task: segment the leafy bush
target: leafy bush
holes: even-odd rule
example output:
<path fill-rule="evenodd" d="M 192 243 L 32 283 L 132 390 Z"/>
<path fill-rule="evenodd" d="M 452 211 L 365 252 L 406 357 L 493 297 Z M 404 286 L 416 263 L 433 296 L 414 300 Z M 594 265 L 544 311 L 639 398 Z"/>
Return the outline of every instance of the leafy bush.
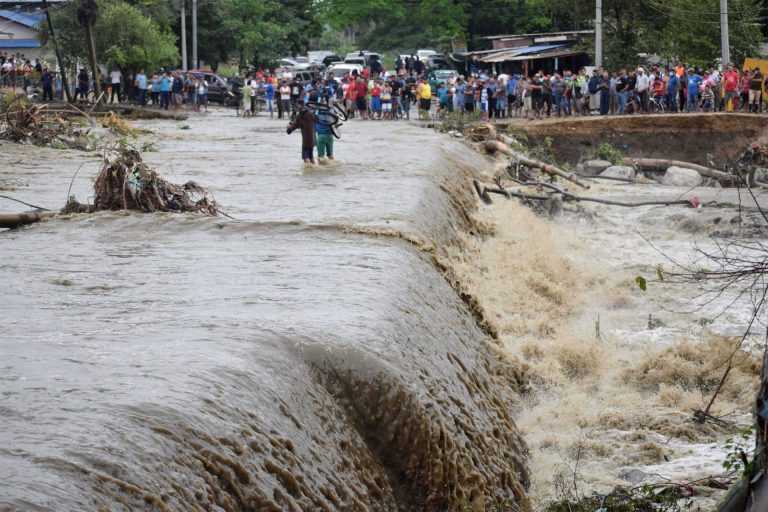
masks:
<path fill-rule="evenodd" d="M 595 152 L 594 157 L 595 159 L 604 160 L 609 162 L 613 165 L 620 165 L 622 160 L 622 155 L 619 149 L 616 148 L 608 142 L 602 142 Z"/>
<path fill-rule="evenodd" d="M 454 111 L 446 115 L 441 122 L 435 126 L 436 129 L 442 132 L 458 131 L 463 133 L 467 130 L 482 123 L 482 112 L 478 112 L 464 113 L 460 111 Z"/>

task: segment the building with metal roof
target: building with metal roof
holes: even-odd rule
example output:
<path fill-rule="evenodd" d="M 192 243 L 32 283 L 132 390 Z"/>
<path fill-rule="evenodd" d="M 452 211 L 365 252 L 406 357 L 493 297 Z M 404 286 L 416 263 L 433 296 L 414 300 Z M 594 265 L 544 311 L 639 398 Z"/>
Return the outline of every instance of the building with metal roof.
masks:
<path fill-rule="evenodd" d="M 529 74 L 542 70 L 549 73 L 566 69 L 575 70 L 591 63 L 592 58 L 583 48 L 583 40 L 594 36 L 594 30 L 585 31 L 559 32 L 531 34 L 518 34 L 491 36 L 483 38 L 492 42 L 492 49 L 462 54 L 471 66 L 484 68 L 497 73 L 501 72 Z"/>
<path fill-rule="evenodd" d="M 0 53 L 21 54 L 30 59 L 40 59 L 41 46 L 36 28 L 44 19 L 43 3 L 36 0 L 0 0 Z M 48 9 L 57 9 L 68 0 L 48 0 Z"/>

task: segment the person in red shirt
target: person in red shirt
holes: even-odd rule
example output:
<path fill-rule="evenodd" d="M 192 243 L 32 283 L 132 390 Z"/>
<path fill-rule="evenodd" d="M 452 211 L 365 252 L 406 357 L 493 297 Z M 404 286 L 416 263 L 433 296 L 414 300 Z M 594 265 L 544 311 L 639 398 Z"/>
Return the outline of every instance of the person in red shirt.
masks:
<path fill-rule="evenodd" d="M 750 68 L 745 68 L 743 76 L 741 82 L 741 94 L 740 96 L 742 108 L 748 108 L 749 102 L 749 83 L 751 79 L 751 72 Z"/>
<path fill-rule="evenodd" d="M 665 83 L 661 76 L 657 75 L 654 80 L 653 85 L 653 94 L 654 98 L 660 98 L 664 96 L 665 90 Z"/>
<path fill-rule="evenodd" d="M 381 119 L 382 112 L 381 107 L 381 87 L 377 80 L 370 90 L 371 98 L 371 117 L 373 120 L 374 114 L 377 119 Z"/>
<path fill-rule="evenodd" d="M 367 105 L 366 98 L 368 91 L 366 80 L 362 77 L 360 77 L 355 84 L 355 91 L 356 105 L 357 109 L 360 114 L 360 119 L 368 119 Z"/>
<path fill-rule="evenodd" d="M 729 64 L 728 68 L 723 77 L 725 92 L 725 102 L 727 106 L 729 99 L 732 103 L 732 111 L 735 112 L 738 110 L 739 93 L 739 84 L 740 76 L 738 72 L 734 67 L 733 64 Z"/>
<path fill-rule="evenodd" d="M 368 67 L 364 68 L 362 72 L 362 76 L 365 78 L 366 82 L 370 79 L 370 71 Z"/>

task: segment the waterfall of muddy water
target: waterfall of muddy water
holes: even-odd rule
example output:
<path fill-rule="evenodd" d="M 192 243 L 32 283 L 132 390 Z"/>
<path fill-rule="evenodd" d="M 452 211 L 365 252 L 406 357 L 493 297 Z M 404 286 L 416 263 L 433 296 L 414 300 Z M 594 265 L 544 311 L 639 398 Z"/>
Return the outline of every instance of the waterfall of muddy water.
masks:
<path fill-rule="evenodd" d="M 581 447 L 577 483 L 579 494 L 608 491 L 614 486 L 671 480 L 680 483 L 723 474 L 724 440 L 752 421 L 750 414 L 761 365 L 764 324 L 756 325 L 711 413 L 735 421 L 731 428 L 692 423 L 693 410 L 704 407 L 722 374 L 722 366 L 748 324 L 752 311 L 752 301 L 733 290 L 719 297 L 708 295 L 698 300 L 701 290 L 692 284 L 656 283 L 656 265 L 672 269 L 668 257 L 683 263 L 694 259 L 694 244 L 712 249 L 711 234 L 723 240 L 766 240 L 768 231 L 758 212 L 738 214 L 733 208 L 644 207 L 631 209 L 601 205 L 566 206 L 566 214 L 553 221 L 539 217 L 515 201 L 495 198 L 494 204 L 479 209 L 478 219 L 495 226 L 494 237 L 466 237 L 463 249 L 452 256 L 455 273 L 497 331 L 504 348 L 523 373 L 523 404 L 515 416 L 530 450 L 531 500 L 535 506 L 559 495 L 558 487 L 573 490 L 571 471 Z M 735 189 L 698 188 L 692 191 L 658 185 L 595 185 L 588 191 L 590 196 L 606 196 L 625 201 L 698 196 L 704 203 L 713 200 L 734 205 L 740 200 Z M 702 510 L 710 510 L 720 491 L 703 487 L 696 490 Z M 633 279 L 640 274 L 648 279 L 648 291 L 643 293 Z M 660 253 L 642 238 L 650 240 Z"/>
<path fill-rule="evenodd" d="M 105 213 L 56 219 L 13 232 L 2 232 L 0 378 L 0 510 L 455 510 L 517 503 L 526 508 L 526 449 L 514 423 L 516 372 L 500 359 L 468 308 L 434 264 L 451 247 L 458 253 L 465 233 L 475 230 L 467 209 L 475 206 L 462 166 L 470 164 L 465 147 L 431 131 L 406 124 L 350 123 L 343 140 L 336 144 L 338 164 L 313 170 L 300 165 L 300 137 L 285 135 L 285 121 L 244 120 L 222 111 L 189 119 L 189 131 L 167 121 L 144 122 L 160 151 L 143 156 L 172 182 L 195 181 L 209 188 L 237 220 L 168 214 Z M 71 191 L 82 201 L 87 198 L 99 156 L 1 143 L 1 172 L 20 183 L 12 195 L 36 204 L 60 208 L 75 169 L 85 161 Z M 16 204 L 1 202 L 2 211 L 18 211 Z"/>

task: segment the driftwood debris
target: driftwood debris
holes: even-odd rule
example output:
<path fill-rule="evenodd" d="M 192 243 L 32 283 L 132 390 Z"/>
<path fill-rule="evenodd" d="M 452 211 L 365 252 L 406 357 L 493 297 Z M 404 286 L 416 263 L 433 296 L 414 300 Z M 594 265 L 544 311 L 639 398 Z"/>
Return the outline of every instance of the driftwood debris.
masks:
<path fill-rule="evenodd" d="M 191 181 L 181 185 L 171 183 L 160 177 L 157 172 L 143 162 L 138 151 L 127 148 L 117 150 L 107 151 L 101 168 L 94 181 L 94 202 L 88 211 L 119 210 L 135 210 L 148 213 L 157 211 L 170 212 L 201 213 L 215 216 L 220 213 L 219 206 L 206 189 Z"/>
<path fill-rule="evenodd" d="M 487 140 L 482 143 L 484 148 L 488 153 L 493 154 L 497 152 L 508 156 L 517 163 L 536 169 L 553 176 L 557 176 L 572 182 L 577 185 L 588 190 L 591 186 L 579 178 L 576 174 L 567 172 L 548 163 L 530 158 L 522 153 L 512 150 L 508 145 L 503 142 L 492 140 Z"/>
<path fill-rule="evenodd" d="M 10 214 L 0 214 L 0 228 L 11 229 L 15 229 L 25 225 L 29 225 L 54 216 L 54 213 L 44 212 L 24 212 L 26 213 Z"/>
<path fill-rule="evenodd" d="M 553 196 L 558 195 L 562 197 L 563 201 L 586 202 L 592 202 L 609 205 L 625 207 L 681 205 L 690 206 L 695 206 L 695 202 L 687 199 L 676 199 L 630 202 L 618 201 L 596 197 L 583 196 L 572 193 L 556 185 L 550 183 L 536 182 L 530 182 L 525 185 L 550 189 L 554 192 L 547 194 L 535 193 L 531 193 L 508 189 L 500 186 L 490 187 L 476 179 L 473 182 L 474 187 L 483 200 L 487 202 L 486 198 L 488 193 L 492 193 L 506 196 L 507 198 L 514 197 L 525 199 L 543 201 L 550 200 Z"/>
<path fill-rule="evenodd" d="M 68 148 L 84 150 L 90 149 L 88 136 L 89 132 L 65 116 L 70 112 L 49 110 L 46 104 L 32 104 L 23 96 L 6 95 L 0 102 L 0 139 L 26 144 L 45 145 L 58 144 Z M 81 111 L 70 111 L 81 116 Z"/>
<path fill-rule="evenodd" d="M 625 165 L 632 166 L 639 170 L 647 172 L 666 172 L 669 167 L 679 167 L 694 170 L 704 177 L 714 178 L 720 182 L 734 183 L 740 180 L 738 176 L 693 163 L 675 160 L 648 158 L 634 158 L 626 157 L 621 160 Z"/>

